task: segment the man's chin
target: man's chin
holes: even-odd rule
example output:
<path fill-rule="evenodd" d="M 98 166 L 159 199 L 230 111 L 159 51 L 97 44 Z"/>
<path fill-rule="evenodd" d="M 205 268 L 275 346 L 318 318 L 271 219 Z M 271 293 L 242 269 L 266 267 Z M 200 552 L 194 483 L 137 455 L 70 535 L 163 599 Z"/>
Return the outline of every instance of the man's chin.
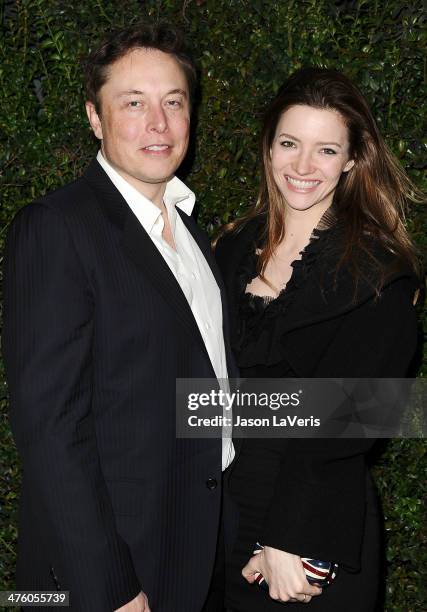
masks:
<path fill-rule="evenodd" d="M 134 177 L 135 179 L 140 181 L 144 183 L 156 185 L 154 184 L 160 184 L 165 183 L 172 179 L 174 175 L 174 173 L 164 176 L 164 175 L 157 177 L 135 176 Z"/>

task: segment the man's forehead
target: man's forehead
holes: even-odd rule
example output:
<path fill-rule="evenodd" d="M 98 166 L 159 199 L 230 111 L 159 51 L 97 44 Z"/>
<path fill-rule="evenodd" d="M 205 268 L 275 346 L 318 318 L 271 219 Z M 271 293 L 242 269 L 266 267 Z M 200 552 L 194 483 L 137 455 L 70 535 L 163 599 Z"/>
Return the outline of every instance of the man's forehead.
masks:
<path fill-rule="evenodd" d="M 148 47 L 140 47 L 131 49 L 109 66 L 113 68 L 118 65 L 125 66 L 129 69 L 143 69 L 141 68 L 152 69 L 168 68 L 172 70 L 176 69 L 183 74 L 183 70 L 180 64 L 173 54 L 167 53 L 160 50 Z"/>
<path fill-rule="evenodd" d="M 174 56 L 156 49 L 146 48 L 137 48 L 129 51 L 122 57 L 109 66 L 107 74 L 107 82 L 111 79 L 115 80 L 128 81 L 130 85 L 126 86 L 126 90 L 131 91 L 144 91 L 144 83 L 159 84 L 168 81 L 171 89 L 180 89 L 187 92 L 187 81 L 186 76 L 182 67 Z"/>

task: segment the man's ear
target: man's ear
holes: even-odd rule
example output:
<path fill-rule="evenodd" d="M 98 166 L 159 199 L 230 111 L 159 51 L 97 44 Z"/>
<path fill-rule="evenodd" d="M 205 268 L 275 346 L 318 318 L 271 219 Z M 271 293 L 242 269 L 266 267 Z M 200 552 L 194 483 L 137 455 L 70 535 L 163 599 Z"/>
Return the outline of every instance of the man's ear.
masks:
<path fill-rule="evenodd" d="M 100 118 L 93 103 L 88 100 L 85 105 L 86 111 L 90 125 L 96 137 L 101 140 L 103 139 L 102 130 L 102 126 Z"/>
<path fill-rule="evenodd" d="M 355 162 L 353 159 L 347 162 L 343 169 L 343 172 L 347 172 L 354 166 Z"/>

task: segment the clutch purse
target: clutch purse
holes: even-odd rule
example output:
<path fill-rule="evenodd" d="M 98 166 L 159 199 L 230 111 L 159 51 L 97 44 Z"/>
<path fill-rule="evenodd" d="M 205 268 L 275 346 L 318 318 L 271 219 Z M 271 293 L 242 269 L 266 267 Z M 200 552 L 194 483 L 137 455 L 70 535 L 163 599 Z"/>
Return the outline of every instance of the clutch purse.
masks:
<path fill-rule="evenodd" d="M 337 575 L 339 566 L 335 562 L 324 561 L 302 557 L 301 559 L 308 582 L 313 585 L 322 588 L 329 586 L 335 579 Z M 255 582 L 262 588 L 268 591 L 268 585 L 264 577 L 261 573 L 255 573 Z M 264 548 L 261 544 L 257 543 L 253 552 L 254 555 L 259 554 Z"/>

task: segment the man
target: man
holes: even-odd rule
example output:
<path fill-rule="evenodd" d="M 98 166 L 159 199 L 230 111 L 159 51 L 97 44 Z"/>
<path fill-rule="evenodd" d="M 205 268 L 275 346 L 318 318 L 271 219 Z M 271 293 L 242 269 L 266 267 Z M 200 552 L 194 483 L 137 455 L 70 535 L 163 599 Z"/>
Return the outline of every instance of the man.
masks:
<path fill-rule="evenodd" d="M 206 240 L 190 217 L 195 196 L 174 174 L 186 154 L 189 136 L 191 98 L 196 73 L 177 33 L 168 27 L 136 27 L 116 33 L 89 57 L 87 72 L 87 113 L 91 127 L 102 145 L 96 159 L 79 180 L 34 202 L 18 213 L 10 229 L 6 252 L 4 349 L 10 394 L 12 428 L 23 466 L 17 581 L 19 590 L 69 590 L 71 611 L 200 612 L 206 598 L 214 562 L 220 513 L 221 471 L 232 461 L 232 441 L 215 440 L 177 440 L 175 434 L 175 378 L 226 377 L 230 358 L 229 348 L 224 346 L 221 283 Z"/>

